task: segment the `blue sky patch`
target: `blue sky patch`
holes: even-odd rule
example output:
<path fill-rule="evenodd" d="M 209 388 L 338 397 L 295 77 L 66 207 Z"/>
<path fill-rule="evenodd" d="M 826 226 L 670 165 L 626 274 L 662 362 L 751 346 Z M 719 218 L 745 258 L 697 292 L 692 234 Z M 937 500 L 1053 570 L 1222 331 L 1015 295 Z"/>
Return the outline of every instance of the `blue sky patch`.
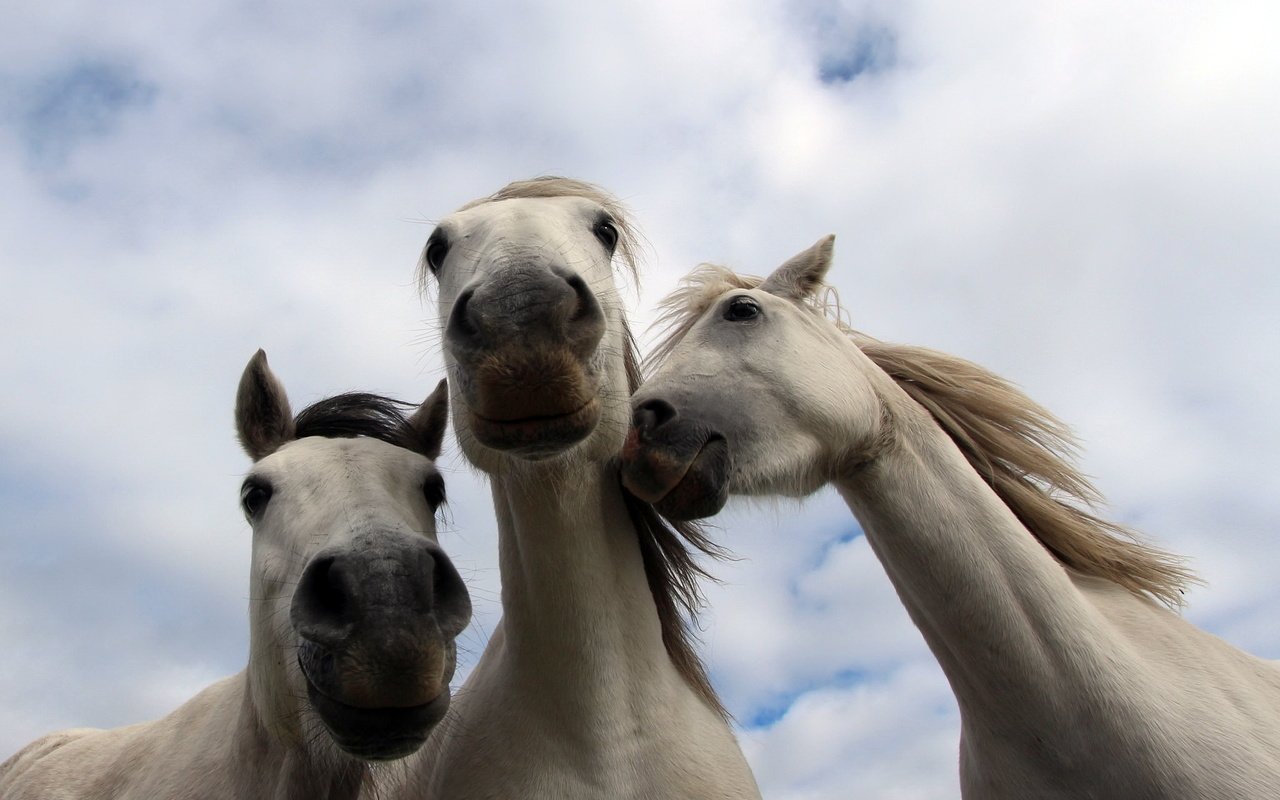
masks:
<path fill-rule="evenodd" d="M 754 710 L 748 715 L 744 715 L 743 724 L 745 728 L 769 728 L 783 718 L 799 699 L 810 692 L 829 688 L 844 689 L 863 682 L 873 677 L 871 673 L 857 669 L 846 669 L 838 672 L 823 680 L 801 685 L 777 696 L 773 702 Z"/>
<path fill-rule="evenodd" d="M 88 140 L 104 137 L 114 132 L 120 118 L 131 110 L 150 107 L 159 91 L 156 85 L 144 80 L 130 67 L 99 60 L 79 60 L 54 73 L 46 75 L 19 87 L 5 104 L 9 116 L 17 124 L 29 158 L 33 161 L 46 166 L 60 166 L 74 149 Z"/>
<path fill-rule="evenodd" d="M 897 38 L 892 30 L 882 27 L 860 28 L 853 37 L 829 49 L 819 60 L 819 77 L 822 82 L 829 85 L 848 83 L 864 76 L 881 74 L 897 65 Z"/>

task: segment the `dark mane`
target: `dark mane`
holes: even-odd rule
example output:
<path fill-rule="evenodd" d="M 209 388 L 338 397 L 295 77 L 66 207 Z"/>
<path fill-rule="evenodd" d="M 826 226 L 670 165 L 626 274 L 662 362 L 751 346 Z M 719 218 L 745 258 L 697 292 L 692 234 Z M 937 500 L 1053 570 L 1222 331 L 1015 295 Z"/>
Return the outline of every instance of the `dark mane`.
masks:
<path fill-rule="evenodd" d="M 410 450 L 416 449 L 416 439 L 404 410 L 414 408 L 413 404 L 376 394 L 361 392 L 350 392 L 323 399 L 307 407 L 297 414 L 294 421 L 295 439 L 310 437 L 341 438 L 367 437 Z"/>
<path fill-rule="evenodd" d="M 711 540 L 698 522 L 669 522 L 651 506 L 622 489 L 622 493 L 631 519 L 636 529 L 648 583 L 658 611 L 664 645 L 678 671 L 711 708 L 726 720 L 730 716 L 711 683 L 706 668 L 695 647 L 697 639 L 694 628 L 704 600 L 699 583 L 702 578 L 715 579 L 697 562 L 694 550 L 714 559 L 724 559 L 728 553 Z M 632 332 L 624 323 L 625 361 L 629 392 L 634 393 L 642 382 L 641 362 Z"/>

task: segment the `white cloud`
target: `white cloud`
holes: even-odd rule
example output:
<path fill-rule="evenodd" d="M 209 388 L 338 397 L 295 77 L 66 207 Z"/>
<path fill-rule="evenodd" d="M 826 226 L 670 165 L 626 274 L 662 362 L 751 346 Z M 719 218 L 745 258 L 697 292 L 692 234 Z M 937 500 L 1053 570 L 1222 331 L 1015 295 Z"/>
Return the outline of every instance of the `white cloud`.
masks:
<path fill-rule="evenodd" d="M 115 724 L 160 713 L 198 683 L 243 661 L 248 533 L 234 505 L 244 460 L 231 435 L 231 397 L 242 365 L 258 346 L 266 347 L 297 405 L 351 387 L 421 398 L 440 375 L 431 306 L 416 299 L 412 268 L 431 219 L 514 178 L 555 171 L 597 181 L 626 199 L 654 247 L 636 317 L 694 263 L 713 259 L 759 274 L 827 232 L 838 234 L 835 280 L 856 325 L 875 335 L 957 351 L 1008 375 L 1082 433 L 1085 466 L 1112 500 L 1115 515 L 1194 558 L 1211 585 L 1192 594 L 1191 619 L 1257 652 L 1280 657 L 1272 565 L 1278 562 L 1280 406 L 1276 207 L 1280 207 L 1280 57 L 1265 37 L 1278 20 L 1274 4 L 1049 3 L 1036 5 L 725 2 L 433 7 L 392 2 L 250 9 L 220 3 L 181 8 L 139 0 L 110 7 L 60 1 L 16 7 L 0 34 L 0 308 L 7 330 L 0 344 L 0 508 L 0 628 L 12 656 L 0 665 L 0 756 L 55 724 Z M 731 512 L 722 535 L 745 561 L 720 567 L 705 643 L 718 682 L 740 720 L 782 718 L 745 734 L 745 745 L 771 797 L 954 797 L 956 721 L 942 680 L 887 582 L 839 501 L 828 494 L 796 510 Z M 497 579 L 489 493 L 452 450 L 445 457 L 454 522 L 441 536 L 473 586 L 483 632 L 497 619 Z M 49 86 L 87 64 L 107 70 L 110 85 L 144 87 L 103 113 L 100 96 L 85 88 L 91 125 L 34 125 Z M 64 135 L 58 159 L 33 155 L 32 132 Z M 871 41 L 885 66 L 840 82 Z M 148 598 L 180 596 L 189 619 L 165 620 Z"/>

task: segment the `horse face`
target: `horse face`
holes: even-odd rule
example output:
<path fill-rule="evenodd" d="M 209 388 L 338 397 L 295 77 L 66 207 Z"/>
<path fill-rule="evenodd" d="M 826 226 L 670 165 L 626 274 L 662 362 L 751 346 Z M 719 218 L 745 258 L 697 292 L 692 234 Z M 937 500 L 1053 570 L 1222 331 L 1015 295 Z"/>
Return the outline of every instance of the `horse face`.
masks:
<path fill-rule="evenodd" d="M 823 486 L 847 465 L 854 442 L 875 442 L 882 427 L 881 404 L 869 376 L 875 373 L 872 363 L 844 342 L 840 331 L 805 302 L 805 294 L 792 291 L 797 282 L 811 292 L 821 281 L 788 282 L 784 290 L 776 273 L 756 288 L 729 289 L 710 300 L 652 377 L 633 395 L 633 422 L 621 457 L 623 482 L 630 491 L 673 519 L 695 519 L 719 512 L 730 494 L 806 495 Z"/>
<path fill-rule="evenodd" d="M 581 196 L 516 198 L 484 203 L 449 216 L 439 224 L 425 248 L 425 265 L 438 282 L 445 357 L 453 393 L 455 431 L 467 458 L 486 472 L 499 472 L 517 462 L 542 460 L 573 451 L 586 457 L 605 458 L 620 446 L 628 417 L 626 372 L 623 357 L 628 341 L 612 269 L 613 253 L 618 244 L 619 225 L 602 205 Z"/>
<path fill-rule="evenodd" d="M 279 715 L 300 720 L 297 733 L 310 742 L 329 738 L 347 753 L 370 760 L 402 757 L 417 749 L 447 709 L 456 654 L 454 639 L 470 621 L 470 599 L 457 572 L 435 541 L 434 509 L 443 499 L 443 485 L 433 463 L 422 455 L 374 439 L 309 437 L 288 443 L 257 462 L 244 484 L 243 505 L 253 527 L 253 667 L 273 698 L 259 698 Z"/>

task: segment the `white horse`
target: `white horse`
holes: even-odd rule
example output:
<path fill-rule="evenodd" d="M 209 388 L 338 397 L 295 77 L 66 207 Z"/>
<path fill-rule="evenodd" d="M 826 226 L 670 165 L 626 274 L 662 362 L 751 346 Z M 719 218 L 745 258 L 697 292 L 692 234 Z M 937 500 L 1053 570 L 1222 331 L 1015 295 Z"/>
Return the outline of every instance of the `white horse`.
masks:
<path fill-rule="evenodd" d="M 457 437 L 468 460 L 489 475 L 497 514 L 503 617 L 447 718 L 418 757 L 405 797 L 466 798 L 608 798 L 758 798 L 755 782 L 691 643 L 681 615 L 696 601 L 698 569 L 674 530 L 620 489 L 616 461 L 630 419 L 629 395 L 638 382 L 637 360 L 615 282 L 614 262 L 634 269 L 635 236 L 616 201 L 594 186 L 560 178 L 518 182 L 441 220 L 424 249 L 422 278 L 436 281 Z M 698 544 L 696 528 L 683 529 Z"/>
<path fill-rule="evenodd" d="M 435 465 L 447 419 L 447 391 L 442 384 L 408 420 L 394 401 L 367 394 L 342 395 L 311 406 L 293 418 L 284 391 L 259 350 L 246 369 L 237 394 L 236 421 L 241 442 L 255 463 L 243 485 L 240 502 L 253 530 L 249 662 L 247 670 L 213 684 L 162 719 L 111 730 L 71 729 L 36 740 L 0 766 L 0 796 L 7 800 L 338 800 L 355 797 L 371 783 L 371 762 L 397 758 L 416 750 L 447 711 L 457 636 L 470 620 L 470 601 L 465 586 L 435 540 L 434 512 L 445 496 Z"/>
<path fill-rule="evenodd" d="M 828 236 L 760 282 L 713 266 L 700 269 L 665 303 L 670 334 L 655 354 L 662 364 L 634 398 L 635 415 L 622 466 L 625 486 L 679 519 L 715 514 L 730 494 L 803 496 L 830 482 L 842 494 L 952 686 L 961 714 L 960 770 L 963 794 L 971 798 L 1185 798 L 1235 800 L 1280 798 L 1280 667 L 1237 650 L 1171 612 L 1190 576 L 1178 559 L 1138 543 L 1126 531 L 1088 512 L 1098 495 L 1064 456 L 1073 446 L 1066 428 L 1012 386 L 979 366 L 940 352 L 878 342 L 839 325 L 833 296 L 822 289 L 834 241 Z"/>

